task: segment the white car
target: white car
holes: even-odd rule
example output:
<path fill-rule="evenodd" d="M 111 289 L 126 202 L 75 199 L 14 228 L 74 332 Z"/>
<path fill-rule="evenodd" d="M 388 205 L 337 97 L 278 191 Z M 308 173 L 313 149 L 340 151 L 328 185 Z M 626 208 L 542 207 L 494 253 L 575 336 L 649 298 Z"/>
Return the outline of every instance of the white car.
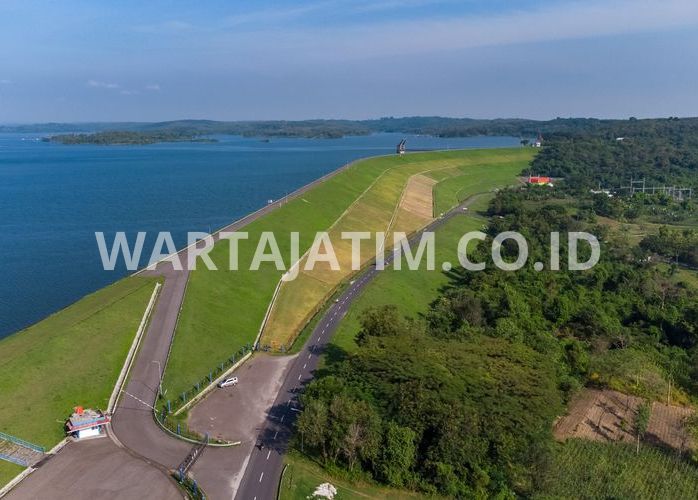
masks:
<path fill-rule="evenodd" d="M 224 380 L 218 383 L 218 387 L 221 388 L 225 388 L 230 386 L 234 386 L 238 384 L 238 377 L 232 377 L 230 378 L 224 379 Z"/>

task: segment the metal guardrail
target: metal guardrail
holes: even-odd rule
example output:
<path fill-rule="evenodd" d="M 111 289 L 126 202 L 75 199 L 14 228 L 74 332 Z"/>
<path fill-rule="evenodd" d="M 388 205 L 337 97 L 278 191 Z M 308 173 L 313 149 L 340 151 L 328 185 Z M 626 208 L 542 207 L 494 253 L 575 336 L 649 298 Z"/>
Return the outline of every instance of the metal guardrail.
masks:
<path fill-rule="evenodd" d="M 1 432 L 0 433 L 0 439 L 8 441 L 20 446 L 36 451 L 40 453 L 45 453 L 45 448 L 41 446 L 37 445 L 11 435 Z"/>
<path fill-rule="evenodd" d="M 3 460 L 14 463 L 23 467 L 28 467 L 30 463 L 24 460 L 13 456 L 0 453 L 0 459 Z"/>
<path fill-rule="evenodd" d="M 207 445 L 208 445 L 208 433 L 204 441 L 196 444 L 178 467 L 177 469 L 182 480 L 203 452 Z"/>

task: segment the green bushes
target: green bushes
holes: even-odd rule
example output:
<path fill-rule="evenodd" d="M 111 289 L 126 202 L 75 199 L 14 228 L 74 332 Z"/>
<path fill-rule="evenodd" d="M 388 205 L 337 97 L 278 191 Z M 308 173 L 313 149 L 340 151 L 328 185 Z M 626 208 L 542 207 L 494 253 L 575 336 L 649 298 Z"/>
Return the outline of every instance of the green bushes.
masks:
<path fill-rule="evenodd" d="M 332 373 L 311 384 L 303 396 L 305 410 L 298 419 L 298 445 L 315 454 L 326 464 L 352 468 L 358 466 L 389 485 L 467 498 L 516 491 L 524 495 L 534 490 L 537 475 L 544 468 L 551 441 L 551 428 L 554 417 L 561 409 L 560 394 L 556 386 L 555 365 L 523 344 L 484 336 L 473 336 L 468 342 L 434 337 L 420 325 L 400 319 L 391 308 L 383 308 L 366 315 L 357 352 L 331 368 Z"/>

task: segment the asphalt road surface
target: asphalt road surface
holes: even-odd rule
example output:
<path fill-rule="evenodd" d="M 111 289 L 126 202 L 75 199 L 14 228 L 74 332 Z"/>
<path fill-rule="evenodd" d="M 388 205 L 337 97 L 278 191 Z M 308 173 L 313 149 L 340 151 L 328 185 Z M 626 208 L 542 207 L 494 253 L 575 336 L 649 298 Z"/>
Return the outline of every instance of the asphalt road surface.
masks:
<path fill-rule="evenodd" d="M 191 449 L 191 445 L 167 434 L 154 422 L 151 407 L 155 405 L 163 368 L 166 364 L 169 349 L 175 330 L 177 319 L 184 297 L 189 271 L 186 267 L 190 248 L 185 248 L 177 254 L 184 270 L 175 270 L 171 262 L 165 261 L 158 263 L 154 270 L 141 271 L 145 275 L 164 276 L 164 283 L 145 336 L 131 370 L 128 382 L 113 415 L 110 435 L 118 445 L 123 446 L 147 461 L 172 469 L 179 465 Z M 213 498 L 232 498 L 235 486 L 230 480 L 231 470 L 243 468 L 246 455 L 236 448 L 218 449 L 208 448 L 194 467 L 205 472 L 199 473 L 201 487 Z M 285 204 L 288 200 L 298 197 L 317 185 L 351 166 L 352 162 L 316 180 L 287 196 L 256 211 L 229 225 L 212 235 L 214 241 L 218 241 L 220 231 L 236 231 Z M 87 476 L 86 481 L 92 480 Z"/>
<path fill-rule="evenodd" d="M 154 270 L 141 271 L 144 275 L 161 276 L 164 282 L 147 330 L 130 372 L 129 378 L 112 417 L 110 436 L 115 444 L 131 457 L 138 459 L 132 466 L 143 468 L 143 474 L 157 473 L 169 485 L 165 470 L 176 468 L 190 451 L 192 445 L 168 435 L 154 422 L 151 407 L 155 405 L 160 382 L 185 292 L 188 278 L 187 259 L 190 248 L 185 248 L 177 254 L 184 266 L 184 270 L 175 270 L 170 262 L 164 261 L 157 264 Z M 312 377 L 312 371 L 317 363 L 317 356 L 356 295 L 375 274 L 375 269 L 370 269 L 343 294 L 339 303 L 333 304 L 318 326 L 299 357 L 295 360 L 269 413 L 259 440 L 266 445 L 262 450 L 254 448 L 252 455 L 244 447 L 224 448 L 207 448 L 193 468 L 199 484 L 211 499 L 232 498 L 237 493 L 237 498 L 274 498 L 282 465 L 282 455 L 290 438 L 291 424 L 296 413 L 294 405 L 296 391 Z M 93 497 L 82 492 L 102 491 L 106 483 L 103 472 L 113 469 L 113 463 L 109 453 L 94 453 L 87 462 L 77 453 L 64 451 L 64 455 L 52 458 L 56 464 L 63 464 L 63 471 L 79 470 L 80 491 L 72 498 Z M 274 210 L 352 165 L 350 163 L 305 186 L 291 194 L 231 224 L 219 231 L 236 231 Z M 29 476 L 15 491 L 32 491 L 32 497 L 47 498 L 54 492 L 50 482 L 40 480 L 47 475 L 37 473 Z M 453 211 L 426 228 L 432 229 L 457 212 Z M 240 471 L 245 469 L 241 489 L 237 489 Z M 220 238 L 217 231 L 212 236 L 216 242 Z M 126 479 L 120 484 L 128 491 Z M 150 482 L 155 486 L 160 483 L 154 479 Z"/>
<path fill-rule="evenodd" d="M 118 447 L 109 438 L 100 438 L 76 443 L 68 443 L 56 456 L 51 456 L 39 465 L 37 469 L 6 496 L 7 500 L 38 499 L 67 500 L 100 498 L 107 499 L 130 500 L 136 498 L 146 498 L 154 500 L 165 500 L 183 498 L 182 494 L 174 480 L 157 468 L 147 464 L 127 451 Z"/>
<path fill-rule="evenodd" d="M 286 451 L 292 434 L 293 423 L 299 411 L 297 395 L 312 378 L 320 355 L 326 347 L 332 335 L 356 298 L 362 291 L 380 272 L 372 265 L 357 278 L 327 310 L 315 328 L 291 367 L 272 408 L 268 413 L 266 424 L 258 437 L 258 446 L 254 448 L 235 498 L 237 500 L 267 500 L 276 498 L 281 472 L 283 468 L 283 455 Z M 417 242 L 423 232 L 434 231 L 456 215 L 463 213 L 479 196 L 474 195 L 427 226 L 409 239 L 410 245 Z M 385 260 L 386 265 L 392 262 L 394 256 L 390 253 Z"/>

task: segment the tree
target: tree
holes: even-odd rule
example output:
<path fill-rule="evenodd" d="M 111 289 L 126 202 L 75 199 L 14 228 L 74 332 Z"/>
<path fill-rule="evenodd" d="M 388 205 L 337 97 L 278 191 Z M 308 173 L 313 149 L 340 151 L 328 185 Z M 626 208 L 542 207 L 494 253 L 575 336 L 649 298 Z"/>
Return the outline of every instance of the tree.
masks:
<path fill-rule="evenodd" d="M 649 424 L 651 409 L 650 405 L 647 401 L 643 401 L 638 408 L 635 415 L 634 424 L 634 429 L 636 434 L 637 442 L 637 447 L 636 451 L 639 455 L 640 445 L 640 441 L 647 431 Z"/>
<path fill-rule="evenodd" d="M 301 437 L 301 450 L 306 442 L 310 446 L 321 450 L 322 456 L 325 461 L 327 460 L 327 455 L 325 443 L 325 432 L 328 422 L 328 410 L 326 404 L 321 400 L 313 399 L 308 401 L 296 424 L 297 429 Z"/>
<path fill-rule="evenodd" d="M 370 308 L 364 314 L 361 320 L 362 327 L 357 336 L 356 340 L 357 344 L 361 345 L 367 341 L 369 337 L 394 337 L 399 335 L 405 328 L 404 321 L 400 315 L 396 306 L 392 305 L 387 305 L 380 308 Z"/>
<path fill-rule="evenodd" d="M 405 486 L 407 482 L 416 457 L 416 452 L 415 441 L 416 435 L 414 431 L 407 427 L 402 427 L 391 421 L 387 425 L 382 456 L 380 462 L 380 473 L 388 484 L 395 486 Z"/>

